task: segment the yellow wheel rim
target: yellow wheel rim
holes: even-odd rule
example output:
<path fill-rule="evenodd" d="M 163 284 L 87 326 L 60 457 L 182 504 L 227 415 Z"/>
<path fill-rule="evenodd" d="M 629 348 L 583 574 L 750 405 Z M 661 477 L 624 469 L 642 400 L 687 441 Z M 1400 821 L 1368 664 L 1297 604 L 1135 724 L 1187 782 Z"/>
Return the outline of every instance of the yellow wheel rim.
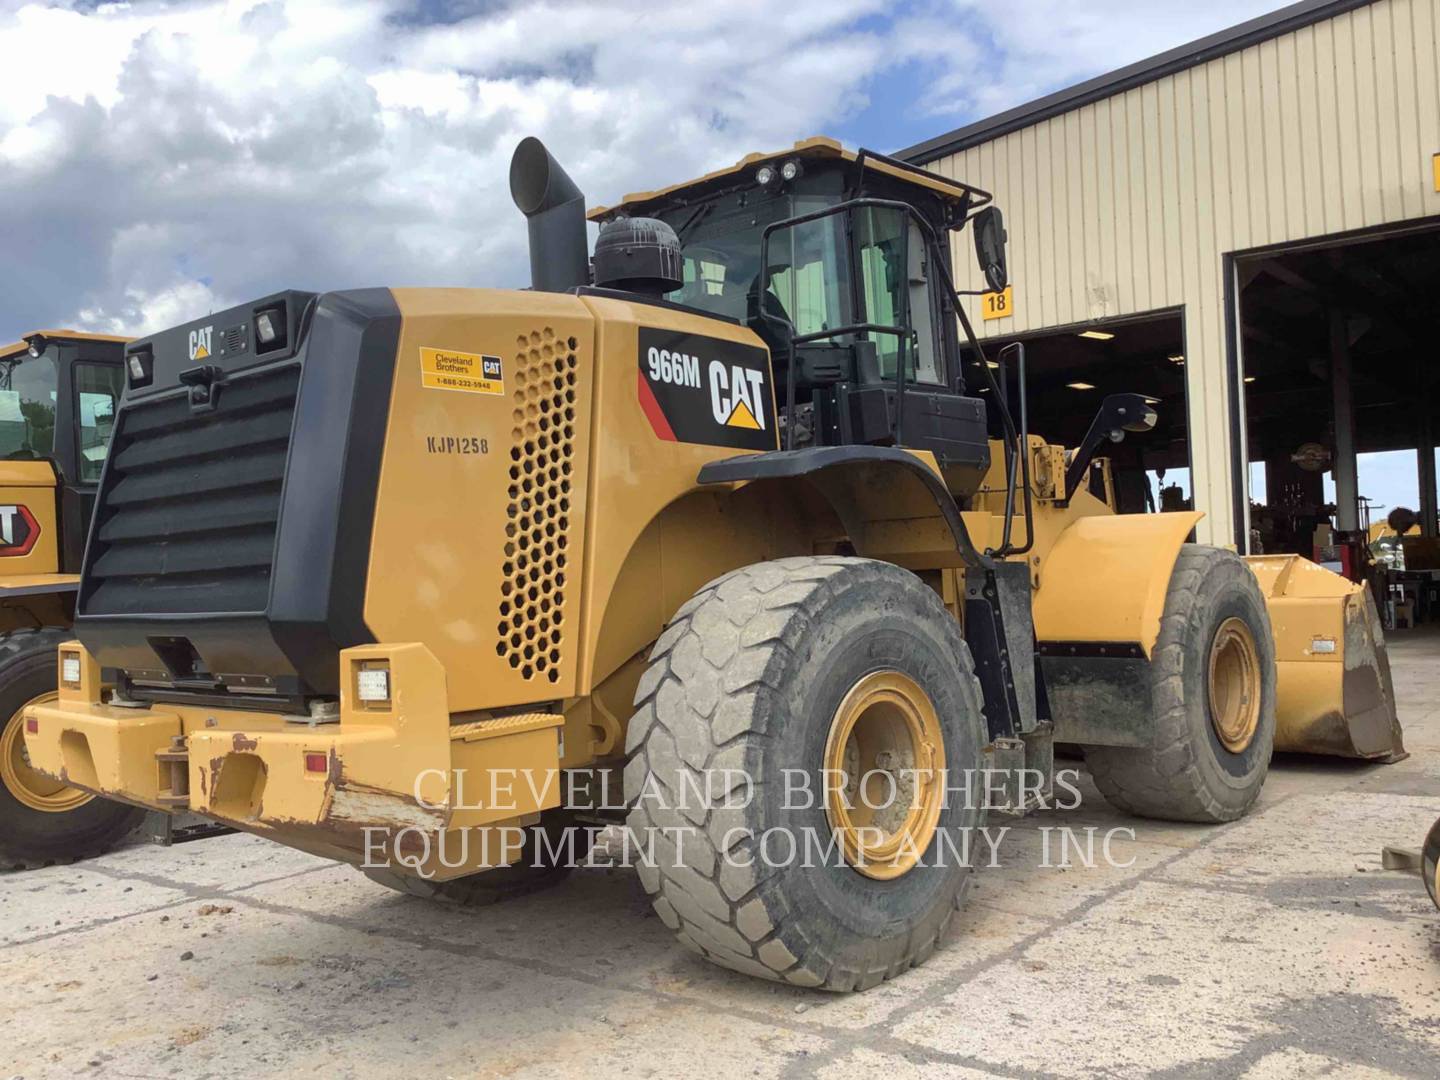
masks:
<path fill-rule="evenodd" d="M 914 868 L 934 837 L 943 803 L 945 754 L 940 722 L 930 698 L 914 680 L 895 670 L 886 670 L 866 675 L 848 692 L 833 717 L 824 753 L 826 814 L 848 864 L 863 875 L 880 880 L 896 879 Z"/>
<path fill-rule="evenodd" d="M 57 694 L 52 691 L 40 695 L 29 701 L 10 717 L 0 735 L 0 777 L 5 787 L 22 805 L 39 812 L 62 813 L 76 809 L 95 797 L 91 794 L 48 777 L 32 768 L 26 752 L 23 734 L 23 714 L 30 706 L 56 700 Z"/>
<path fill-rule="evenodd" d="M 1248 625 L 1242 619 L 1231 617 L 1220 625 L 1212 642 L 1209 663 L 1209 708 L 1211 721 L 1220 742 L 1232 753 L 1241 753 L 1250 745 L 1259 726 L 1261 687 L 1260 665 L 1253 635 Z"/>

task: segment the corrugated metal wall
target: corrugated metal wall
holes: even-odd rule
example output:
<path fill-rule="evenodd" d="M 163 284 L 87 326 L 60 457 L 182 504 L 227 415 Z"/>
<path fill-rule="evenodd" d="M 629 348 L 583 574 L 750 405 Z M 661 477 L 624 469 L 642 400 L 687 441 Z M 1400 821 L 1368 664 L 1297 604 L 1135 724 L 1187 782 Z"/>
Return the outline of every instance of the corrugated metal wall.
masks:
<path fill-rule="evenodd" d="M 1016 315 L 981 323 L 977 304 L 971 311 L 985 336 L 998 336 L 1184 305 L 1188 391 L 1197 508 L 1207 512 L 1200 539 L 1225 544 L 1234 541 L 1230 479 L 1231 446 L 1225 344 L 1223 256 L 1230 252 L 1440 214 L 1431 159 L 1440 146 L 1440 0 L 1383 0 L 1145 85 L 929 164 L 929 168 L 994 191 L 1006 215 Z M 968 233 L 957 239 L 955 262 L 961 288 L 981 288 Z"/>

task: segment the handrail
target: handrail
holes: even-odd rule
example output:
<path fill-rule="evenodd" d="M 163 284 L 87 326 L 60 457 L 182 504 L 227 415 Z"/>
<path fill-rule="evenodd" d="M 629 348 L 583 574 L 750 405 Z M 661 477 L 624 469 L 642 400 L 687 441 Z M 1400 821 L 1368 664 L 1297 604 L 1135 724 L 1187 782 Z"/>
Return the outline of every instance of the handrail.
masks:
<path fill-rule="evenodd" d="M 1014 350 L 1018 355 L 1017 378 L 1020 418 L 1018 445 L 1020 461 L 1020 480 L 1023 492 L 1027 533 L 1025 544 L 1017 547 L 1010 544 L 1014 515 L 1015 473 L 1012 454 L 1007 451 L 1007 486 L 1004 525 L 1000 547 L 991 552 L 999 557 L 1028 553 L 1034 544 L 1034 527 L 1028 435 L 1028 404 L 1024 345 L 1020 342 L 1013 342 L 1001 349 L 997 359 L 1003 377 L 1008 372 L 1004 366 L 1006 354 Z M 1004 406 L 1008 412 L 1009 405 L 1007 396 Z"/>
<path fill-rule="evenodd" d="M 940 183 L 953 188 L 975 202 L 966 206 L 967 212 L 980 209 L 994 202 L 994 195 L 987 191 L 894 157 L 862 147 L 857 152 L 854 164 L 856 170 L 857 180 L 856 190 L 858 191 L 858 178 L 863 177 L 864 164 L 868 160 L 878 161 L 890 167 Z"/>

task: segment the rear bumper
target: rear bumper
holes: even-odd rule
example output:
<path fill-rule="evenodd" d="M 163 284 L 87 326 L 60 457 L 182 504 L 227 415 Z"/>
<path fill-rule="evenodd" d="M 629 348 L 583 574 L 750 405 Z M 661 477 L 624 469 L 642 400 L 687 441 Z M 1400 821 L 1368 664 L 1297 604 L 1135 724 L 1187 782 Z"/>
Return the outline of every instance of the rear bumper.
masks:
<path fill-rule="evenodd" d="M 26 741 L 32 764 L 41 771 L 102 795 L 157 810 L 186 810 L 317 853 L 358 863 L 390 862 L 396 854 L 428 852 L 438 876 L 448 877 L 504 862 L 503 848 L 464 837 L 465 856 L 456 854 L 463 832 L 529 824 L 543 810 L 560 805 L 559 748 L 561 716 L 539 713 L 452 725 L 445 698 L 444 670 L 423 645 L 407 644 L 346 649 L 340 660 L 346 669 L 382 660 L 389 664 L 393 701 L 368 707 L 348 692 L 352 679 L 344 679 L 339 719 L 323 723 L 277 714 L 187 706 L 118 707 L 99 701 L 98 672 L 85 654 L 82 687 L 62 688 L 60 700 L 28 709 Z"/>

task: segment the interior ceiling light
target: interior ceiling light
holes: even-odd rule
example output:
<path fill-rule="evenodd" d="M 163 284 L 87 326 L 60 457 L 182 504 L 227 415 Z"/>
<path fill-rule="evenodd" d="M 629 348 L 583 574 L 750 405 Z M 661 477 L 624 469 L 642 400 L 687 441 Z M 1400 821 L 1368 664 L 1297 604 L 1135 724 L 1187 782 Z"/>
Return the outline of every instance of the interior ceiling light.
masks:
<path fill-rule="evenodd" d="M 1256 376 L 1245 376 L 1243 380 L 1247 384 L 1255 382 Z"/>
<path fill-rule="evenodd" d="M 1088 331 L 1079 332 L 1077 336 L 1088 339 L 1105 341 L 1112 340 L 1116 335 L 1112 333 L 1098 330 L 1086 330 Z"/>
<path fill-rule="evenodd" d="M 1173 363 L 1179 365 L 1183 365 L 1185 362 L 1185 358 L 1183 354 L 1172 354 L 1168 356 L 1168 360 Z"/>
<path fill-rule="evenodd" d="M 1077 390 L 1086 391 L 1095 389 L 1095 385 L 1080 381 L 1072 382 L 1066 384 L 1069 388 Z"/>

